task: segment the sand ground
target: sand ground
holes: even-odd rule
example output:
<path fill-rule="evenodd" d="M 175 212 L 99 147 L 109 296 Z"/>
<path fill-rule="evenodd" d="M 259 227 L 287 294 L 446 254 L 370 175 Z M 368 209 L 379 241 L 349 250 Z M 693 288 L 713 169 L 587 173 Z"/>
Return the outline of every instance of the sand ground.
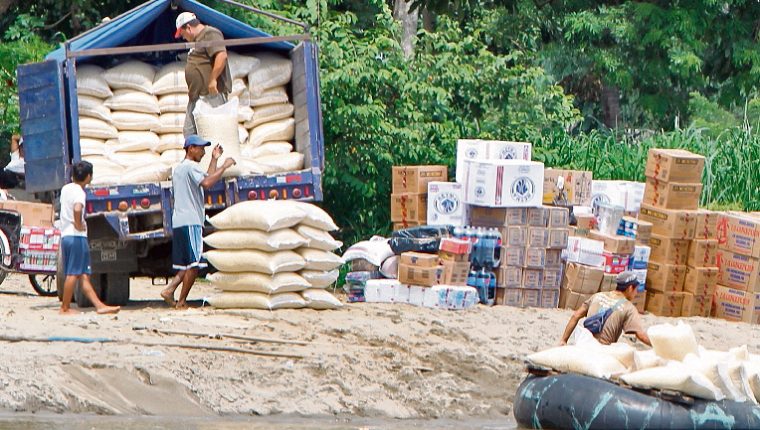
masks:
<path fill-rule="evenodd" d="M 182 312 L 169 309 L 157 298 L 161 287 L 152 285 L 150 279 L 133 279 L 130 305 L 114 316 L 97 315 L 91 309 L 72 317 L 58 315 L 59 300 L 35 295 L 25 276 L 12 274 L 0 286 L 0 319 L 4 328 L 0 340 L 0 408 L 8 411 L 164 415 L 269 415 L 273 414 L 326 415 L 419 419 L 511 416 L 511 405 L 516 387 L 524 376 L 524 355 L 555 345 L 571 311 L 501 307 L 480 307 L 465 311 L 442 311 L 394 304 L 350 304 L 337 311 L 292 310 L 268 311 L 236 311 L 197 307 Z M 760 326 L 699 318 L 687 318 L 703 346 L 720 350 L 747 343 L 751 352 L 760 352 Z M 295 341 L 299 344 L 240 341 L 225 337 L 191 336 L 167 331 L 244 336 Z M 81 343 L 68 341 L 39 342 L 22 339 L 46 339 L 51 337 L 104 338 L 110 342 Z M 203 349 L 204 345 L 302 357 L 271 356 Z M 190 293 L 196 304 L 215 291 L 202 282 Z M 646 325 L 674 320 L 646 315 Z"/>

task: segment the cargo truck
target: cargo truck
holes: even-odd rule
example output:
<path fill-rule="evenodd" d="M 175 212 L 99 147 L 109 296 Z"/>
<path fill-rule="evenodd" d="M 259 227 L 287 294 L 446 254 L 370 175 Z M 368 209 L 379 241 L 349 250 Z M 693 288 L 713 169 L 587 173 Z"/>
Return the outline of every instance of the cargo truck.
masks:
<path fill-rule="evenodd" d="M 302 170 L 269 175 L 252 175 L 228 178 L 206 191 L 206 213 L 211 215 L 237 202 L 255 199 L 295 199 L 313 201 L 322 201 L 321 177 L 324 166 L 324 149 L 318 69 L 318 51 L 308 32 L 308 27 L 300 23 L 227 0 L 220 1 L 300 27 L 294 35 L 274 37 L 193 0 L 154 0 L 143 4 L 66 42 L 41 62 L 17 67 L 21 129 L 26 149 L 26 190 L 46 202 L 56 202 L 61 187 L 70 181 L 71 166 L 80 160 L 76 73 L 79 65 L 94 64 L 106 67 L 119 61 L 135 58 L 160 66 L 177 59 L 178 54 L 187 52 L 194 44 L 174 40 L 174 22 L 179 13 L 186 11 L 193 12 L 202 23 L 214 26 L 223 32 L 227 49 L 242 54 L 276 51 L 290 57 L 293 66 L 292 79 L 288 87 L 289 98 L 294 107 L 295 130 L 294 149 L 304 155 L 304 166 Z M 171 182 L 131 183 L 108 186 L 91 186 L 86 190 L 87 198 L 85 208 L 92 259 L 92 281 L 101 298 L 108 304 L 121 305 L 129 300 L 129 278 L 141 276 L 158 278 L 171 276 L 171 213 L 172 197 Z M 81 307 L 89 304 L 78 291 L 74 296 Z M 63 286 L 59 263 L 58 286 Z"/>

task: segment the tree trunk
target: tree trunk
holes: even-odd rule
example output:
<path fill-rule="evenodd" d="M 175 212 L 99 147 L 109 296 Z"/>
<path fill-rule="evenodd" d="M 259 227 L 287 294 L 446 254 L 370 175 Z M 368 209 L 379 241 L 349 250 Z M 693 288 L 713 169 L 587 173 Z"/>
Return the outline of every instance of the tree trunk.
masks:
<path fill-rule="evenodd" d="M 410 59 L 414 54 L 414 48 L 418 23 L 419 14 L 418 9 L 410 10 L 410 8 L 412 1 L 398 0 L 394 0 L 394 4 L 393 17 L 401 23 L 402 27 L 402 35 L 401 46 L 405 57 Z"/>
<path fill-rule="evenodd" d="M 0 0 L 0 16 L 4 15 L 7 11 L 17 3 L 17 0 Z"/>
<path fill-rule="evenodd" d="M 434 32 L 435 26 L 435 16 L 428 8 L 423 8 L 421 13 L 422 13 L 422 22 L 423 27 L 426 31 L 431 33 Z"/>
<path fill-rule="evenodd" d="M 609 128 L 617 128 L 620 118 L 620 93 L 618 88 L 613 86 L 603 85 L 601 97 L 603 116 L 603 123 Z"/>

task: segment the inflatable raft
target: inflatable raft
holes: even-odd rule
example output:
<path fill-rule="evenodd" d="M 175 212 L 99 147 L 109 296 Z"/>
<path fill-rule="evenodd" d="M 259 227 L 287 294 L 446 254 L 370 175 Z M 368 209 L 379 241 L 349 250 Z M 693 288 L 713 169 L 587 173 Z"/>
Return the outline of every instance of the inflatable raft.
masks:
<path fill-rule="evenodd" d="M 575 374 L 552 374 L 545 376 L 530 375 L 520 385 L 516 394 L 513 411 L 517 422 L 525 428 L 580 429 L 760 429 L 760 407 L 750 402 L 742 403 L 731 401 L 708 401 L 664 393 L 646 393 L 623 387 L 609 381 Z"/>

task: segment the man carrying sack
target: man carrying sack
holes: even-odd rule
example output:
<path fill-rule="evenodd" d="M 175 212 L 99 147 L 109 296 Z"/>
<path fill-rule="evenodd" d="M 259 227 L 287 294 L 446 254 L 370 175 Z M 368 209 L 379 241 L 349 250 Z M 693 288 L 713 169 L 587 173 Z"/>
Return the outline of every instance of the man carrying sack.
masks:
<path fill-rule="evenodd" d="M 195 121 L 192 113 L 200 96 L 214 108 L 225 103 L 232 87 L 232 80 L 227 59 L 227 52 L 225 46 L 212 46 L 191 49 L 188 54 L 185 70 L 185 78 L 189 91 L 189 100 L 182 134 L 186 137 L 197 133 Z M 200 23 L 195 14 L 188 12 L 183 12 L 176 19 L 176 27 L 175 38 L 181 37 L 190 42 L 224 41 L 224 37 L 221 31 L 211 26 Z"/>
<path fill-rule="evenodd" d="M 633 334 L 642 342 L 651 346 L 650 341 L 644 329 L 637 308 L 630 302 L 635 298 L 638 291 L 639 283 L 634 273 L 626 271 L 619 274 L 616 280 L 617 286 L 616 291 L 600 292 L 593 295 L 582 304 L 580 308 L 573 313 L 563 333 L 561 345 L 565 345 L 570 337 L 578 322 L 585 317 L 584 327 L 588 329 L 601 344 L 610 344 L 618 341 L 622 333 Z"/>

